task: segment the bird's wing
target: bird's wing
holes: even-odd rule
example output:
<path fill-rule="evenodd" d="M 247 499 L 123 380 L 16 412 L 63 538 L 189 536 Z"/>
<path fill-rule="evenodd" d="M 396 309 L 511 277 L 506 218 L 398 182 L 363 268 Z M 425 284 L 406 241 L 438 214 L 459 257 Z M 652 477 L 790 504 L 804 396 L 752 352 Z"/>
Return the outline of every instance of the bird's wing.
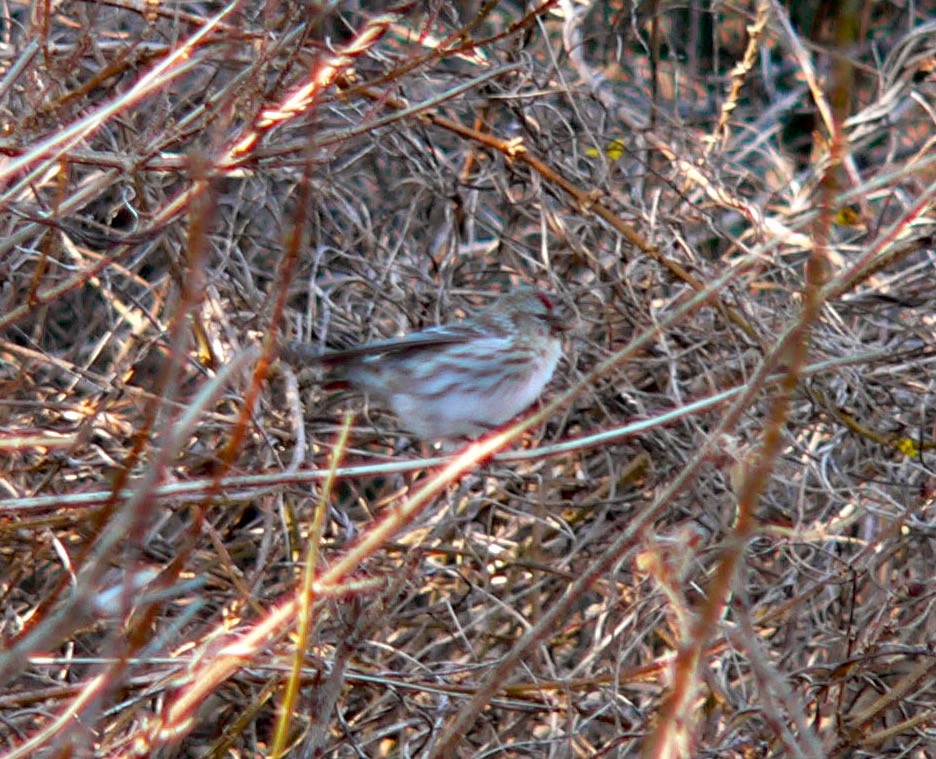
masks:
<path fill-rule="evenodd" d="M 411 353 L 425 349 L 465 343 L 482 336 L 482 332 L 472 325 L 455 323 L 432 328 L 395 338 L 374 341 L 351 348 L 320 353 L 311 345 L 295 341 L 282 346 L 280 354 L 287 361 L 306 364 L 338 365 L 370 356 Z"/>

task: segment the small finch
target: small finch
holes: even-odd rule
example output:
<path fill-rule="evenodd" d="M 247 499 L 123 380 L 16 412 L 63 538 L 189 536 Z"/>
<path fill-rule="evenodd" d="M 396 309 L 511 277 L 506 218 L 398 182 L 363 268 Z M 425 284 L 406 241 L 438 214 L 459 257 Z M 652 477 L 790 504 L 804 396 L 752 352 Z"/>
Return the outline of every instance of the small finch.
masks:
<path fill-rule="evenodd" d="M 350 386 L 395 412 L 403 427 L 421 439 L 434 441 L 477 437 L 513 418 L 536 400 L 553 375 L 561 353 L 561 333 L 568 329 L 554 295 L 525 286 L 500 296 L 492 305 L 464 320 L 394 338 L 367 343 L 350 349 L 321 353 L 308 344 L 293 342 L 281 347 L 281 358 L 296 365 L 321 365 L 327 370 L 326 381 L 330 386 Z"/>

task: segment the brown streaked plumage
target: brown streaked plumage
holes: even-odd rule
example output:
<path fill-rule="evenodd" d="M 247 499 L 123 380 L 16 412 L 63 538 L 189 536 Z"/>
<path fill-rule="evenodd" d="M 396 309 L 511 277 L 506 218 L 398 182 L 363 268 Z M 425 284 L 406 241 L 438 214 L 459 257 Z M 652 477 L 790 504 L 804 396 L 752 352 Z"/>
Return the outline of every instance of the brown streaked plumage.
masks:
<path fill-rule="evenodd" d="M 294 342 L 283 346 L 280 356 L 294 365 L 319 365 L 325 367 L 327 383 L 348 384 L 396 413 L 403 427 L 424 440 L 438 440 L 476 437 L 504 423 L 528 407 L 538 397 L 552 376 L 561 354 L 561 334 L 566 328 L 557 297 L 548 292 L 521 286 L 499 297 L 494 303 L 465 320 L 423 330 L 405 336 L 371 342 L 345 350 L 318 353 L 307 344 Z"/>

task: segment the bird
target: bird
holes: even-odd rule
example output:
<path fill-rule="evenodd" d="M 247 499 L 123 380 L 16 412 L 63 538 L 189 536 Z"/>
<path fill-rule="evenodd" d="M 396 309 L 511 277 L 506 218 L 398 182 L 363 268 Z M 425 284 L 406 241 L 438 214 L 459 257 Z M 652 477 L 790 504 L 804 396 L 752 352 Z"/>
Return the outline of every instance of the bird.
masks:
<path fill-rule="evenodd" d="M 294 340 L 280 346 L 280 358 L 296 366 L 318 366 L 324 368 L 326 389 L 353 388 L 394 413 L 404 429 L 422 440 L 439 442 L 473 439 L 499 427 L 529 407 L 539 397 L 554 374 L 562 353 L 562 335 L 570 327 L 556 294 L 529 286 L 520 286 L 498 296 L 492 304 L 466 318 L 397 337 L 364 343 L 352 348 L 323 352 L 309 344 Z"/>

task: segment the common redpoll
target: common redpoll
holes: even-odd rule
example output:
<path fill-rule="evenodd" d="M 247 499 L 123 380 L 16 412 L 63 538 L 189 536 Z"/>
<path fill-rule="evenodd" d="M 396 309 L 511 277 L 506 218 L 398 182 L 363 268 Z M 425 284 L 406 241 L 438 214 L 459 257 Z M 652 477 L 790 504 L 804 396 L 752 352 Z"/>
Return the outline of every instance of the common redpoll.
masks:
<path fill-rule="evenodd" d="M 327 371 L 326 382 L 333 386 L 352 386 L 394 412 L 404 428 L 420 438 L 433 441 L 474 438 L 508 421 L 535 401 L 553 375 L 561 353 L 561 333 L 567 328 L 554 295 L 525 286 L 502 295 L 489 307 L 464 320 L 394 338 L 367 343 L 351 349 L 320 353 L 308 344 L 294 342 L 282 347 L 280 357 L 297 365 L 322 365 Z"/>

